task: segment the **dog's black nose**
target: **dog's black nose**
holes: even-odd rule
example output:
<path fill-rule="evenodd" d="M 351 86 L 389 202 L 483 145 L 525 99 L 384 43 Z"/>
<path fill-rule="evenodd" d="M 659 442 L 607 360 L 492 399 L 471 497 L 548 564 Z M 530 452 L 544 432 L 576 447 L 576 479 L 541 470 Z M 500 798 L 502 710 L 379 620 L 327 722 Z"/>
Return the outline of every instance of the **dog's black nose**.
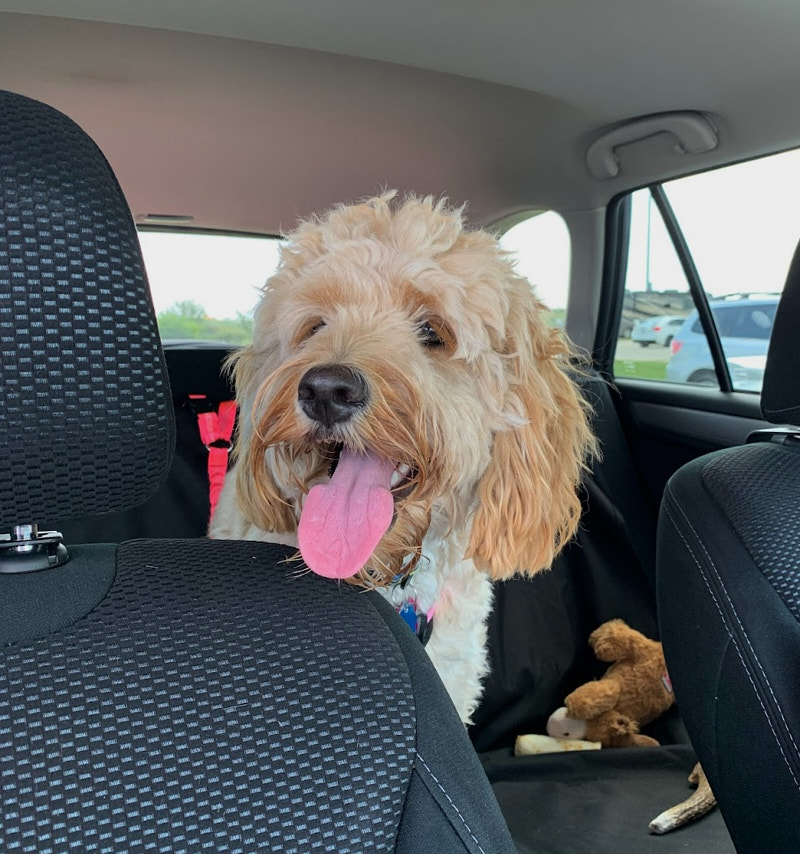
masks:
<path fill-rule="evenodd" d="M 350 367 L 338 365 L 327 365 L 309 369 L 301 379 L 298 390 L 298 399 L 302 409 L 308 417 L 328 427 L 348 420 L 359 410 L 364 408 L 368 401 L 368 388 L 366 380 L 361 373 Z"/>

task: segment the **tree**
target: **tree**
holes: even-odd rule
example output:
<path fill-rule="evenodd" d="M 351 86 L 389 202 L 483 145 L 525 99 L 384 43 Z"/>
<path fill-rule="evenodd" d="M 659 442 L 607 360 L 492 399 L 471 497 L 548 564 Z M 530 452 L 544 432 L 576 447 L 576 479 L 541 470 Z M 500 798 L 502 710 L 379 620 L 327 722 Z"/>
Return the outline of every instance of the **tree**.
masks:
<path fill-rule="evenodd" d="M 200 320 L 206 319 L 207 315 L 205 309 L 198 303 L 192 300 L 184 300 L 175 303 L 167 312 L 173 313 L 179 317 Z"/>
<path fill-rule="evenodd" d="M 162 340 L 186 339 L 191 340 L 208 340 L 236 346 L 249 344 L 252 340 L 253 321 L 251 316 L 238 312 L 235 319 L 217 319 L 209 317 L 203 307 L 192 299 L 178 302 L 158 315 L 158 324 Z"/>

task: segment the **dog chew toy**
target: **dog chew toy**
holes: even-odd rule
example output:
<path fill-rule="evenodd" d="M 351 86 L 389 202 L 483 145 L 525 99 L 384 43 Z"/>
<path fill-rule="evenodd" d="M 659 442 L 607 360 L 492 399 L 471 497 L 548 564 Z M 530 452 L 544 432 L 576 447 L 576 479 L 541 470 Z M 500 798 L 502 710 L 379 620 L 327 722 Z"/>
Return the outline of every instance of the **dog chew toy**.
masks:
<path fill-rule="evenodd" d="M 648 826 L 651 833 L 660 835 L 669 832 L 690 822 L 706 814 L 716 805 L 716 800 L 701 765 L 697 763 L 689 776 L 689 783 L 696 788 L 695 792 L 682 802 L 659 814 Z"/>
<path fill-rule="evenodd" d="M 580 686 L 566 697 L 564 706 L 553 713 L 547 723 L 547 733 L 552 737 L 578 739 L 600 742 L 603 747 L 659 746 L 656 740 L 639 732 L 640 726 L 653 721 L 673 704 L 674 697 L 668 676 L 661 644 L 646 637 L 618 618 L 604 623 L 590 635 L 589 642 L 599 660 L 612 663 L 603 677 Z"/>
<path fill-rule="evenodd" d="M 589 642 L 599 660 L 612 663 L 603 677 L 579 687 L 566 697 L 564 706 L 552 714 L 547 725 L 547 733 L 554 738 L 584 739 L 599 743 L 604 747 L 634 747 L 659 746 L 656 740 L 639 732 L 639 727 L 654 720 L 673 705 L 674 699 L 661 644 L 646 637 L 618 618 L 604 623 L 590 635 Z M 716 800 L 699 762 L 690 773 L 689 782 L 698 788 L 689 798 L 657 816 L 649 825 L 650 832 L 657 834 L 667 833 L 702 816 L 715 806 Z"/>
<path fill-rule="evenodd" d="M 516 736 L 514 756 L 531 755 L 559 752 L 566 752 L 584 750 L 598 750 L 602 747 L 599 742 L 562 738 L 555 738 L 550 736 L 534 734 Z"/>

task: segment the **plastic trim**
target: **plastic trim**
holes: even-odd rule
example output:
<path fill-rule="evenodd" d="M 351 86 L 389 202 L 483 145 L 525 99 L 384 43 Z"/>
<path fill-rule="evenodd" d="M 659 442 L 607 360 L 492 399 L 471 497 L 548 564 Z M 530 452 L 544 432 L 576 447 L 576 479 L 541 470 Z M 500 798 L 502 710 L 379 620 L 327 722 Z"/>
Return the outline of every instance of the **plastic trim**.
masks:
<path fill-rule="evenodd" d="M 690 292 L 699 314 L 700 321 L 708 342 L 721 392 L 729 393 L 733 391 L 733 387 L 719 336 L 698 271 L 682 231 L 662 185 L 656 184 L 650 187 L 651 195 L 661 215 L 674 246 L 688 283 Z"/>

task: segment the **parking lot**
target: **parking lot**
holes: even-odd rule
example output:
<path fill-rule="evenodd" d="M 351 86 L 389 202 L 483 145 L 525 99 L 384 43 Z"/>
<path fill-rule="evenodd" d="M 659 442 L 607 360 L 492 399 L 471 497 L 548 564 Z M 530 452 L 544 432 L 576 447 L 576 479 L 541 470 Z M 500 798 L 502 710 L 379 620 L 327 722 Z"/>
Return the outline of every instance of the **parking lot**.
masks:
<path fill-rule="evenodd" d="M 614 371 L 616 376 L 625 377 L 634 377 L 646 379 L 662 380 L 666 378 L 665 372 L 667 363 L 671 355 L 670 348 L 654 344 L 644 347 L 638 343 L 625 338 L 618 339 L 614 362 Z"/>
<path fill-rule="evenodd" d="M 619 338 L 617 346 L 615 359 L 621 360 L 660 362 L 666 363 L 669 359 L 670 355 L 670 348 L 651 343 L 648 347 L 643 347 L 638 343 L 625 338 Z"/>

